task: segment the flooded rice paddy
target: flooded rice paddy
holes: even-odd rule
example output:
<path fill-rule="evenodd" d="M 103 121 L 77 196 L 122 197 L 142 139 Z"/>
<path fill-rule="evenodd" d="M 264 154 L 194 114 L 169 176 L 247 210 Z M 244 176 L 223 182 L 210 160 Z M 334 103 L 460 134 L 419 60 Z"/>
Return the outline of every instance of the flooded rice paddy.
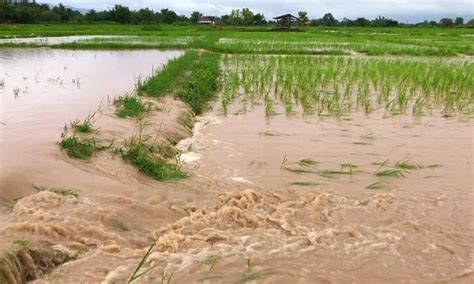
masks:
<path fill-rule="evenodd" d="M 160 111 L 148 117 L 138 126 L 135 120 L 118 118 L 108 99 L 131 92 L 138 77 L 146 76 L 180 53 L 152 51 L 70 51 L 43 49 L 1 49 L 0 53 L 1 105 L 0 133 L 1 165 L 0 197 L 2 201 L 2 215 L 0 219 L 0 247 L 3 254 L 23 239 L 38 247 L 49 247 L 66 257 L 57 268 L 36 280 L 37 283 L 126 283 L 150 245 L 154 245 L 145 267 L 155 267 L 141 279 L 145 282 L 169 281 L 173 283 L 289 283 L 343 283 L 424 282 L 441 281 L 467 283 L 473 280 L 473 126 L 470 117 L 430 115 L 418 117 L 388 114 L 384 108 L 375 108 L 370 113 L 352 112 L 338 117 L 296 113 L 285 115 L 285 106 L 275 101 L 273 115 L 269 116 L 264 102 L 256 101 L 242 112 L 236 99 L 224 108 L 221 101 L 227 95 L 222 93 L 209 111 L 197 117 L 192 134 L 179 123 L 179 118 L 191 111 L 183 103 L 170 98 L 154 102 Z M 191 177 L 179 181 L 157 182 L 146 177 L 114 155 L 99 154 L 86 162 L 70 160 L 57 146 L 64 123 L 83 118 L 99 108 L 95 122 L 97 136 L 111 140 L 126 139 L 138 133 L 146 132 L 152 136 L 178 135 L 182 141 L 177 145 L 182 167 Z M 57 194 L 59 189 L 72 189 L 78 197 Z"/>

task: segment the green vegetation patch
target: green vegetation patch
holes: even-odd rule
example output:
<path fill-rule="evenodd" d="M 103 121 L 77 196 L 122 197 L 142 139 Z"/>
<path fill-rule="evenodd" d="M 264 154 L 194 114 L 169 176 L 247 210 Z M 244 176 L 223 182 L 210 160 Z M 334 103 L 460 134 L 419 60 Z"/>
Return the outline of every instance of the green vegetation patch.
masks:
<path fill-rule="evenodd" d="M 162 97 L 167 95 L 173 92 L 171 91 L 181 84 L 179 83 L 184 80 L 185 74 L 195 63 L 198 60 L 199 56 L 198 52 L 194 51 L 187 51 L 183 56 L 170 60 L 164 68 L 159 71 L 153 76 L 146 80 L 138 89 L 139 95 L 144 95 L 156 97 Z"/>
<path fill-rule="evenodd" d="M 70 189 L 64 188 L 55 188 L 57 189 L 52 189 L 53 192 L 59 195 L 66 197 L 71 197 L 78 198 L 79 196 L 79 194 L 74 191 Z"/>
<path fill-rule="evenodd" d="M 81 140 L 74 136 L 65 138 L 60 142 L 60 146 L 65 150 L 69 157 L 83 160 L 87 160 L 91 158 L 95 150 L 95 142 L 92 140 Z"/>
<path fill-rule="evenodd" d="M 139 171 L 152 178 L 159 181 L 163 180 L 178 179 L 186 178 L 188 176 L 183 172 L 182 172 L 177 164 L 172 164 L 164 160 L 155 157 L 154 153 L 150 148 L 145 145 L 137 143 L 132 143 L 123 153 L 123 159 L 129 162 L 136 167 Z"/>
<path fill-rule="evenodd" d="M 219 73 L 219 63 L 220 55 L 207 52 L 200 54 L 196 51 L 187 51 L 184 55 L 171 61 L 160 71 L 145 81 L 138 89 L 138 93 L 141 95 L 160 97 L 168 95 L 173 95 L 185 102 L 189 105 L 196 114 L 202 113 L 210 100 L 214 98 L 219 86 L 218 81 Z"/>
<path fill-rule="evenodd" d="M 124 96 L 126 97 L 121 97 L 117 98 L 114 100 L 114 104 L 117 108 L 116 115 L 122 118 L 131 117 L 140 117 L 150 111 L 150 107 L 142 103 L 137 97 L 133 96 Z"/>
<path fill-rule="evenodd" d="M 192 70 L 190 75 L 185 81 L 181 89 L 177 92 L 176 96 L 190 105 L 193 111 L 197 114 L 201 114 L 208 102 L 214 98 L 217 90 L 218 90 L 219 64 L 220 55 L 213 53 L 204 53 Z"/>

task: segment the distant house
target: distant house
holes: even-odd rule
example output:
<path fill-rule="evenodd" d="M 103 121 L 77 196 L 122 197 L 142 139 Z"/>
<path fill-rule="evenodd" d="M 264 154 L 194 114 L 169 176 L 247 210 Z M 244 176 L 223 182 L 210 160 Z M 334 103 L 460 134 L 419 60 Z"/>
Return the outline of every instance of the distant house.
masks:
<path fill-rule="evenodd" d="M 298 26 L 300 22 L 299 18 L 290 14 L 286 14 L 273 18 L 273 19 L 277 21 L 277 27 L 280 28 L 291 28 L 293 24 L 294 25 Z"/>
<path fill-rule="evenodd" d="M 204 17 L 200 17 L 198 21 L 198 24 L 203 25 L 214 25 L 219 22 L 220 22 L 220 19 L 216 17 L 208 16 L 202 16 Z"/>

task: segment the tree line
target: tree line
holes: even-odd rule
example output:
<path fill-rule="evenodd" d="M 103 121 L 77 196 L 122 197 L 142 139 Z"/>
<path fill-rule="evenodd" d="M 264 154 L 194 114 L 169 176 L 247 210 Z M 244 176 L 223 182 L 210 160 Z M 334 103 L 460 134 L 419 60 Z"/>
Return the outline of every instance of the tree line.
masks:
<path fill-rule="evenodd" d="M 90 10 L 84 14 L 60 4 L 56 6 L 51 6 L 47 4 L 39 4 L 35 1 L 21 0 L 0 0 L 0 23 L 19 23 L 23 24 L 46 23 L 109 23 L 132 24 L 154 25 L 163 24 L 196 24 L 203 15 L 201 12 L 195 11 L 189 16 L 183 15 L 179 15 L 174 11 L 166 8 L 159 11 L 155 11 L 148 8 L 136 10 L 132 10 L 125 6 L 121 5 L 116 5 L 112 8 L 102 11 Z M 395 27 L 399 26 L 446 27 L 474 27 L 474 18 L 465 23 L 463 18 L 459 17 L 455 19 L 446 18 L 442 19 L 438 22 L 434 21 L 426 21 L 416 24 L 404 24 L 392 19 L 381 17 L 371 20 L 361 17 L 354 20 L 348 19 L 338 20 L 330 13 L 325 14 L 322 18 L 316 19 L 309 19 L 306 11 L 301 11 L 297 14 L 301 25 L 312 26 L 335 27 L 339 26 L 348 27 Z M 254 12 L 247 8 L 232 10 L 230 14 L 219 17 L 210 17 L 210 19 L 219 25 L 241 26 L 272 25 L 274 21 L 268 21 L 263 14 Z"/>

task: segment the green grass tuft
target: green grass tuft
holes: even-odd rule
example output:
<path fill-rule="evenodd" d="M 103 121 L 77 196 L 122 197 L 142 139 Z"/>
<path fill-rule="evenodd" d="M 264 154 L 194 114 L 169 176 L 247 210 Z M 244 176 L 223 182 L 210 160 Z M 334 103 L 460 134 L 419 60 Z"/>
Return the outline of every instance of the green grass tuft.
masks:
<path fill-rule="evenodd" d="M 305 159 L 303 159 L 298 162 L 299 165 L 302 166 L 312 166 L 317 164 L 320 162 L 311 159 L 309 158 Z"/>
<path fill-rule="evenodd" d="M 178 164 L 172 164 L 164 160 L 159 159 L 154 157 L 153 152 L 144 145 L 138 143 L 134 143 L 128 147 L 123 154 L 123 158 L 128 161 L 133 165 L 141 172 L 150 177 L 156 180 L 182 179 L 187 177 L 187 174 L 186 174 L 180 170 Z"/>
<path fill-rule="evenodd" d="M 292 182 L 291 185 L 302 186 L 314 186 L 319 185 L 319 183 L 309 182 L 303 181 L 299 181 L 301 182 Z"/>
<path fill-rule="evenodd" d="M 388 182 L 382 181 L 377 182 L 373 183 L 366 187 L 366 189 L 370 189 L 374 190 L 383 189 Z"/>
<path fill-rule="evenodd" d="M 66 197 L 71 197 L 78 198 L 79 196 L 79 194 L 70 189 L 64 188 L 56 188 L 58 189 L 53 189 L 52 191 L 57 194 Z"/>
<path fill-rule="evenodd" d="M 150 111 L 150 107 L 142 103 L 137 97 L 133 96 L 126 96 L 124 97 L 119 97 L 114 100 L 114 104 L 117 108 L 116 115 L 122 118 L 133 117 L 137 118 L 142 116 Z"/>
<path fill-rule="evenodd" d="M 87 160 L 91 158 L 94 152 L 95 148 L 95 142 L 92 140 L 80 140 L 74 136 L 72 137 L 65 138 L 60 142 L 60 146 L 65 150 L 69 157 L 83 160 Z"/>
<path fill-rule="evenodd" d="M 15 239 L 11 241 L 13 244 L 18 246 L 22 248 L 22 249 L 29 250 L 31 247 L 31 242 L 27 240 L 23 239 Z"/>
<path fill-rule="evenodd" d="M 407 160 L 403 160 L 405 161 L 397 161 L 395 165 L 396 168 L 398 168 L 406 170 L 415 170 L 423 168 L 424 167 L 420 164 L 417 164 L 411 163 Z"/>

